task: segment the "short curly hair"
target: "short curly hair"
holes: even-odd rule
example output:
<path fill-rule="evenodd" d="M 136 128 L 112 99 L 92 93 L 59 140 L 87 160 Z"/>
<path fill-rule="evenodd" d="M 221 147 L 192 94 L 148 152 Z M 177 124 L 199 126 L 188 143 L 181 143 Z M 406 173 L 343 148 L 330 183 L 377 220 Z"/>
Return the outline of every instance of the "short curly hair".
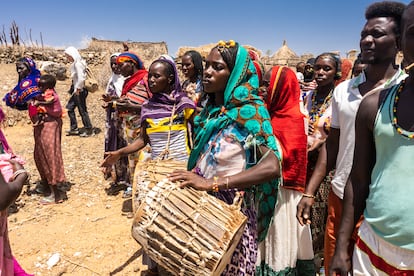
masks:
<path fill-rule="evenodd" d="M 373 18 L 382 17 L 390 17 L 394 19 L 395 23 L 394 33 L 398 35 L 401 33 L 401 18 L 406 6 L 404 3 L 392 1 L 383 1 L 381 2 L 376 2 L 368 6 L 366 10 L 365 15 L 366 20 L 369 20 Z"/>

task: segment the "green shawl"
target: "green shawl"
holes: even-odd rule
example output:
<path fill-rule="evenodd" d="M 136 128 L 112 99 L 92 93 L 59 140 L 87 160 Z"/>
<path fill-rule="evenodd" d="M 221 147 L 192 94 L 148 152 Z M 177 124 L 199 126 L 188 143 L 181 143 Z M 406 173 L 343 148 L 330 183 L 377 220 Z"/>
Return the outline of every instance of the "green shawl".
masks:
<path fill-rule="evenodd" d="M 257 145 L 264 145 L 271 149 L 281 162 L 281 151 L 274 135 L 270 120 L 270 116 L 261 98 L 257 95 L 258 85 L 258 79 L 254 65 L 250 58 L 246 49 L 239 45 L 235 65 L 228 80 L 224 95 L 224 106 L 215 106 L 209 103 L 194 120 L 195 130 L 194 147 L 190 155 L 188 163 L 188 169 L 191 170 L 195 167 L 198 159 L 206 145 L 215 131 L 219 129 L 223 129 L 235 122 L 247 129 L 255 138 Z M 280 179 L 275 179 L 269 182 L 254 186 L 250 190 L 255 193 L 255 200 L 258 207 L 258 240 L 261 241 L 266 237 L 268 228 L 273 217 L 277 196 L 277 192 Z"/>

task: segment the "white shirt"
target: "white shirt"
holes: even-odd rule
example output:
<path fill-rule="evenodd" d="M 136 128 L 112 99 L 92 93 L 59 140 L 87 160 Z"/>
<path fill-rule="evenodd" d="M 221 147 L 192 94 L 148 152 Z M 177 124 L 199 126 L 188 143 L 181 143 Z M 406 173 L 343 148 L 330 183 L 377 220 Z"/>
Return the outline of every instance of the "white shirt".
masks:
<path fill-rule="evenodd" d="M 333 92 L 332 105 L 331 128 L 336 128 L 340 130 L 339 147 L 336 163 L 336 168 L 334 176 L 332 180 L 332 190 L 341 200 L 343 197 L 345 185 L 349 176 L 352 166 L 355 142 L 355 121 L 358 108 L 363 97 L 359 91 L 358 86 L 366 81 L 365 72 L 362 72 L 359 76 L 343 82 L 338 85 Z M 403 70 L 399 69 L 394 76 L 382 85 L 369 92 L 370 93 L 387 88 L 398 83 L 407 77 Z"/>

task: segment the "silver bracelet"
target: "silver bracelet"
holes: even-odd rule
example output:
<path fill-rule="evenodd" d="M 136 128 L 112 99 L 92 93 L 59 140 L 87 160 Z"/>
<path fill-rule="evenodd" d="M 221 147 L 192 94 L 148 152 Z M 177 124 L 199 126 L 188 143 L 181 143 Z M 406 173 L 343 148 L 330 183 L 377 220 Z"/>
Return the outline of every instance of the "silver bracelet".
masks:
<path fill-rule="evenodd" d="M 13 174 L 10 180 L 13 181 L 15 180 L 17 176 L 23 173 L 26 173 L 27 175 L 26 179 L 29 179 L 30 176 L 28 172 L 24 169 L 18 169 L 20 170 L 16 170 Z"/>

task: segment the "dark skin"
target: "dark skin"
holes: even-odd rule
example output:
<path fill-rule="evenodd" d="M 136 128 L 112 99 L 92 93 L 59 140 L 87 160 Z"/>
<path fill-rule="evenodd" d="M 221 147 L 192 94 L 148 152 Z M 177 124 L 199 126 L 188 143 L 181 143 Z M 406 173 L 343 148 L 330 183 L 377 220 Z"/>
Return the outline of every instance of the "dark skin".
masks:
<path fill-rule="evenodd" d="M 195 82 L 197 78 L 197 73 L 196 73 L 194 64 L 190 55 L 184 55 L 182 58 L 182 71 L 185 77 L 191 81 L 191 82 Z"/>
<path fill-rule="evenodd" d="M 218 179 L 218 189 L 232 188 L 243 189 L 280 177 L 280 171 L 279 162 L 276 156 L 265 146 L 261 146 L 258 155 L 263 157 L 261 162 L 247 170 L 232 176 Z M 207 57 L 203 78 L 203 82 L 205 93 L 215 93 L 215 104 L 219 106 L 224 105 L 224 92 L 231 73 L 226 63 L 217 49 L 213 48 Z M 189 186 L 202 191 L 212 191 L 214 179 L 206 179 L 190 171 L 178 170 L 170 174 L 169 179 L 174 182 L 176 181 L 180 182 L 180 187 Z"/>
<path fill-rule="evenodd" d="M 343 211 L 336 244 L 336 249 L 329 268 L 329 275 L 345 275 L 352 270 L 352 262 L 348 250 L 352 233 L 365 208 L 366 201 L 368 197 L 372 171 L 376 161 L 376 153 L 373 130 L 377 111 L 385 96 L 386 90 L 372 92 L 362 100 L 357 113 L 355 125 L 355 146 L 353 163 L 350 175 L 344 190 Z M 385 17 L 368 20 L 361 34 L 361 39 L 360 43 L 363 63 L 369 64 L 366 69 L 367 83 L 358 86 L 362 95 L 375 88 L 394 75 L 397 69 L 393 61 L 397 50 L 391 51 L 399 48 L 399 37 L 394 33 L 393 29 L 395 22 L 390 18 Z M 412 113 L 412 106 L 414 102 L 414 94 L 412 88 L 414 84 L 413 76 L 411 74 L 402 92 L 398 108 L 397 115 L 399 122 L 403 128 L 408 129 L 414 122 L 414 117 Z M 404 55 L 412 53 L 412 43 L 409 48 L 405 50 Z M 414 21 L 410 19 L 411 27 Z M 328 163 L 329 161 L 329 147 L 328 149 Z M 410 13 L 412 19 L 414 13 Z"/>
<path fill-rule="evenodd" d="M 363 96 L 370 91 L 382 85 L 396 73 L 399 67 L 395 65 L 395 57 L 399 48 L 398 35 L 394 34 L 395 21 L 391 18 L 381 17 L 368 20 L 361 33 L 360 43 L 361 53 L 361 57 L 363 61 L 368 66 L 365 70 L 366 78 L 366 82 L 362 83 L 358 88 L 361 95 Z M 340 130 L 336 128 L 331 127 L 329 135 L 326 142 L 327 152 L 327 166 L 326 171 L 330 171 L 335 167 L 339 146 Z"/>
<path fill-rule="evenodd" d="M 334 87 L 335 80 L 335 76 L 337 72 L 336 67 L 336 62 L 330 57 L 322 56 L 315 61 L 314 71 L 315 69 L 315 79 L 318 84 L 316 99 L 319 102 L 323 101 L 329 94 Z M 319 152 L 318 159 L 313 173 L 305 188 L 304 194 L 315 195 L 319 188 L 321 183 L 326 175 L 326 154 L 325 139 L 315 139 L 314 143 L 308 147 L 308 152 L 317 151 Z M 302 225 L 311 223 L 311 209 L 314 202 L 314 198 L 302 197 L 297 206 L 297 212 L 296 216 L 300 224 Z M 314 130 L 313 125 L 309 124 L 309 134 L 313 134 Z"/>
<path fill-rule="evenodd" d="M 122 97 L 116 101 L 116 109 L 121 112 L 125 112 L 138 113 L 138 115 L 141 111 L 141 106 L 140 104 L 136 104 L 132 102 L 127 98 L 126 97 Z M 118 69 L 121 75 L 122 75 L 127 78 L 128 77 L 132 76 L 134 74 L 139 70 L 137 66 L 133 62 L 129 61 L 128 61 L 123 62 L 118 64 Z"/>
<path fill-rule="evenodd" d="M 110 59 L 110 63 L 111 69 L 114 74 L 120 74 L 120 69 L 117 63 L 116 62 L 116 56 L 112 56 Z M 102 99 L 105 103 L 108 103 L 114 100 L 118 99 L 119 98 L 115 97 L 105 94 L 103 94 L 102 97 Z M 106 105 L 103 107 L 107 107 L 107 104 Z"/>
<path fill-rule="evenodd" d="M 318 85 L 316 97 L 315 97 L 317 102 L 323 102 L 332 90 L 334 87 L 336 70 L 336 66 L 335 61 L 331 58 L 325 56 L 320 58 L 315 61 L 314 70 L 315 80 Z M 310 152 L 319 149 L 321 145 L 326 141 L 323 140 L 317 140 L 311 145 L 309 145 L 308 151 Z M 309 124 L 308 134 L 313 134 L 315 130 L 313 124 Z"/>
<path fill-rule="evenodd" d="M 0 198 L 0 210 L 4 210 L 11 204 L 15 201 L 20 194 L 22 190 L 23 185 L 29 177 L 27 173 L 25 172 L 20 174 L 13 180 L 7 183 L 4 179 L 3 175 L 0 173 L 0 194 L 2 195 Z M 8 161 L 12 164 L 14 172 L 21 169 L 24 169 L 22 165 L 17 162 L 13 160 Z"/>
<path fill-rule="evenodd" d="M 43 94 L 47 89 L 53 89 L 53 87 L 49 87 L 51 86 L 44 80 L 40 79 L 38 85 L 39 89 L 42 91 Z M 34 106 L 45 105 L 49 105 L 53 103 L 54 101 L 54 97 L 50 97 L 50 99 L 42 101 L 38 100 L 34 100 L 33 103 Z"/>
<path fill-rule="evenodd" d="M 167 68 L 165 64 L 160 62 L 154 62 L 151 66 L 149 70 L 148 77 L 148 82 L 152 93 L 171 93 L 173 88 L 172 85 L 174 80 L 174 76 L 167 73 Z M 141 128 L 141 136 L 132 143 L 116 151 L 106 152 L 106 156 L 107 156 L 101 165 L 103 167 L 107 167 L 113 165 L 121 157 L 132 153 L 140 150 L 146 146 L 149 142 L 149 138 L 146 132 L 146 124 L 143 124 Z"/>
<path fill-rule="evenodd" d="M 30 70 L 28 66 L 23 62 L 17 62 L 16 65 L 16 70 L 19 76 L 19 81 L 23 79 L 29 75 L 30 74 Z"/>

